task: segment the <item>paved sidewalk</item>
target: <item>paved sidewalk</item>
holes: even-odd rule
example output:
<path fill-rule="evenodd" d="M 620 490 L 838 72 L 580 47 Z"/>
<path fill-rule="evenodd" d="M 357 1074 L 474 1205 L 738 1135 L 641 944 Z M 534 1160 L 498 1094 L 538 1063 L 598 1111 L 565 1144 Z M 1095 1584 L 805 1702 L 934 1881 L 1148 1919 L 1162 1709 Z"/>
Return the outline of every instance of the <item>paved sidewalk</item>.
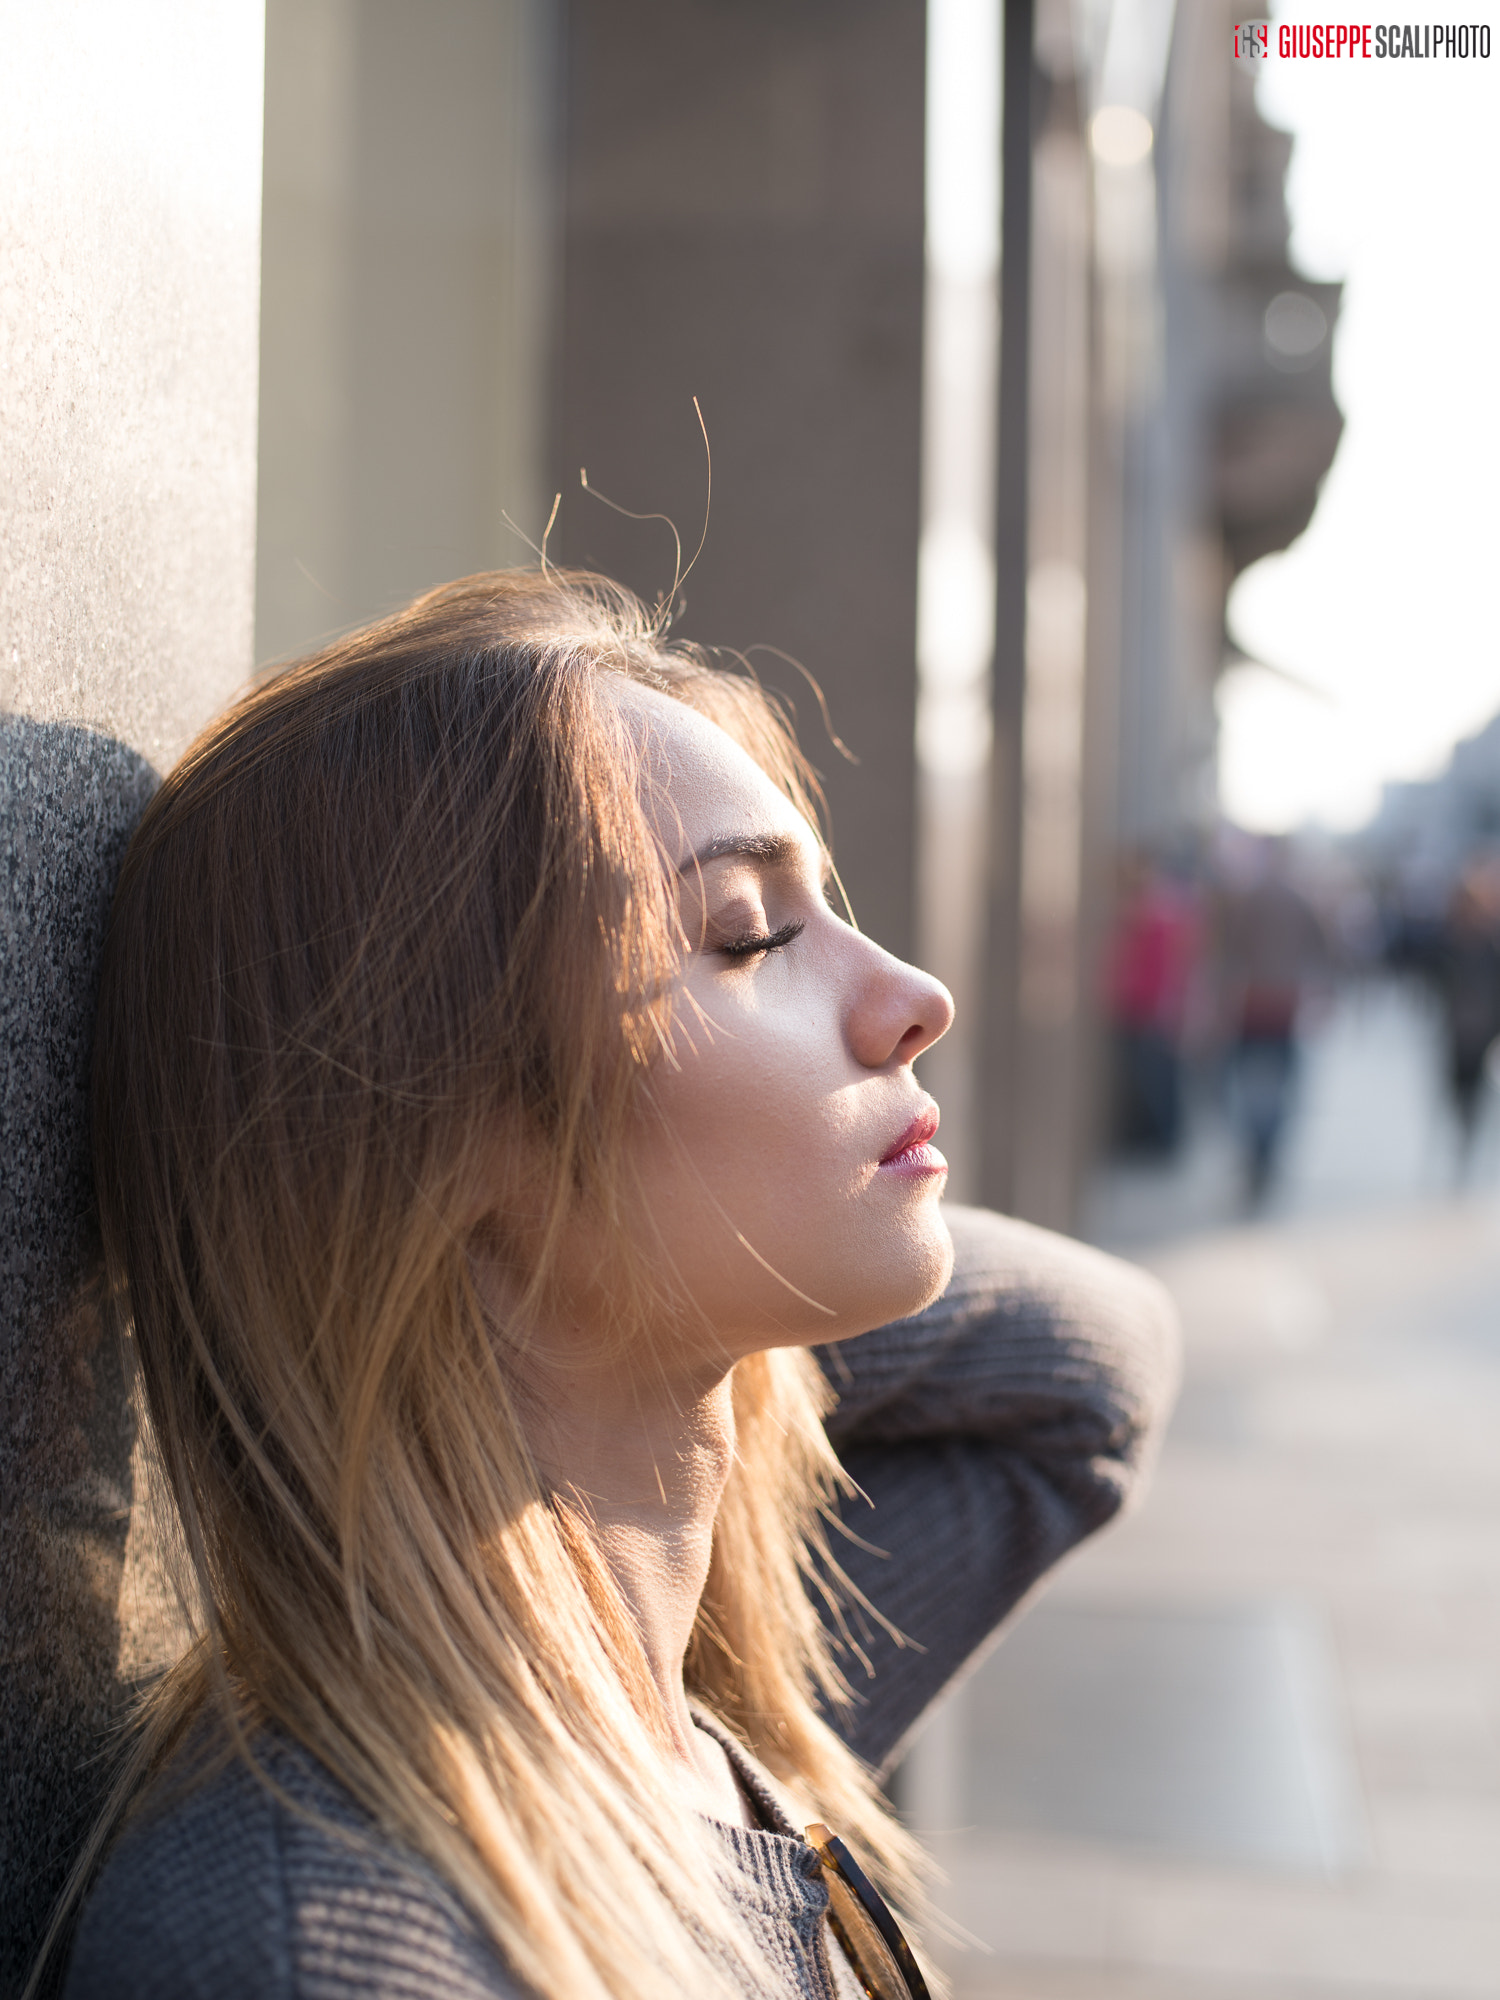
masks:
<path fill-rule="evenodd" d="M 1351 1198 L 1284 1202 L 1281 1216 L 1199 1232 L 1143 1254 L 1176 1294 L 1187 1330 L 1188 1380 L 1151 1497 L 1142 1512 L 1079 1556 L 937 1722 L 913 1769 L 910 1805 L 951 1879 L 945 1907 L 990 1950 L 946 1953 L 961 2000 L 1448 2000 L 1500 1993 L 1500 1194 L 1440 1195 L 1446 1161 L 1373 1162 L 1369 1095 L 1383 1080 L 1358 1047 L 1390 1050 L 1402 1039 L 1383 1000 L 1332 1030 L 1334 1071 L 1301 1143 L 1323 1145 L 1324 1185 L 1353 1182 Z M 1342 1119 L 1353 1150 L 1328 1141 Z M 1408 1036 L 1408 1084 L 1420 1066 Z"/>

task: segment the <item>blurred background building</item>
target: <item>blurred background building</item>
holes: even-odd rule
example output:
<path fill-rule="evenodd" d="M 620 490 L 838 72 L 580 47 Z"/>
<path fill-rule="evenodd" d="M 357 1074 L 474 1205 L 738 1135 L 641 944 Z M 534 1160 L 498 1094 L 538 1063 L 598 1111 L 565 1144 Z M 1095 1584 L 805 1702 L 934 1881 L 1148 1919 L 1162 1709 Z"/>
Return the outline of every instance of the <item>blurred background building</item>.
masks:
<path fill-rule="evenodd" d="M 1340 431 L 1328 367 L 1339 287 L 1305 283 L 1289 267 L 1283 184 L 1290 142 L 1257 114 L 1253 73 L 1227 60 L 1228 4 L 955 5 L 927 73 L 927 9 L 911 0 L 801 7 L 478 0 L 413 9 L 374 0 L 269 0 L 267 29 L 256 658 L 266 665 L 455 572 L 530 558 L 560 492 L 549 553 L 618 574 L 652 600 L 673 583 L 672 523 L 690 551 L 709 501 L 701 406 L 713 460 L 713 509 L 678 629 L 739 652 L 796 705 L 826 779 L 841 863 L 862 923 L 900 952 L 923 950 L 965 1001 L 962 1032 L 938 1057 L 959 1187 L 1059 1226 L 1076 1216 L 1082 1169 L 1100 1141 L 1098 994 L 1115 854 L 1123 843 L 1161 849 L 1213 822 L 1214 685 L 1226 654 L 1225 595 L 1236 573 L 1305 527 Z M 824 730 L 801 669 L 818 680 L 846 758 Z"/>

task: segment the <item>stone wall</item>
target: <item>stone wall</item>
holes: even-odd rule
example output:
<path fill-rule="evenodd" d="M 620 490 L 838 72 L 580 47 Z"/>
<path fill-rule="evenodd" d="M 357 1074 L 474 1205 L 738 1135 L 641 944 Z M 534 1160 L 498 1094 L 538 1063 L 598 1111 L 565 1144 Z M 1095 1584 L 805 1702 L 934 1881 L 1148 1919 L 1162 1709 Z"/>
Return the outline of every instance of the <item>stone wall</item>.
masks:
<path fill-rule="evenodd" d="M 0 160 L 0 821 L 3 837 L 3 975 L 0 990 L 0 1632 L 0 1996 L 18 1992 L 45 1913 L 94 1805 L 131 1677 L 151 1654 L 150 1637 L 121 1602 L 131 1525 L 133 1437 L 120 1358 L 100 1336 L 85 1114 L 95 971 L 115 870 L 132 825 L 157 778 L 250 671 L 253 605 L 263 9 L 257 0 L 139 0 L 127 10 L 102 0 L 0 0 L 6 102 Z"/>

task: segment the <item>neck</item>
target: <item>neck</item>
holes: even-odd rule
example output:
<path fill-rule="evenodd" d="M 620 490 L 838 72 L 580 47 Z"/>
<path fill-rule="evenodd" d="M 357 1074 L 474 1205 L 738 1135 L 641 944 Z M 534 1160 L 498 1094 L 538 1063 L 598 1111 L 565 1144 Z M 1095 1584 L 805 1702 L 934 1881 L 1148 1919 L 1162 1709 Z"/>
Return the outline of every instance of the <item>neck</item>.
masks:
<path fill-rule="evenodd" d="M 721 1818 L 743 1819 L 743 1801 L 721 1750 L 691 1722 L 682 1669 L 710 1566 L 715 1515 L 733 1461 L 735 1438 L 731 1380 L 727 1370 L 684 1369 L 678 1373 L 637 1355 L 577 1361 L 554 1353 L 538 1365 L 538 1406 L 544 1413 L 536 1448 L 541 1473 L 562 1494 L 576 1496 L 638 1631 L 650 1676 L 667 1725 L 677 1780 L 692 1806 Z"/>

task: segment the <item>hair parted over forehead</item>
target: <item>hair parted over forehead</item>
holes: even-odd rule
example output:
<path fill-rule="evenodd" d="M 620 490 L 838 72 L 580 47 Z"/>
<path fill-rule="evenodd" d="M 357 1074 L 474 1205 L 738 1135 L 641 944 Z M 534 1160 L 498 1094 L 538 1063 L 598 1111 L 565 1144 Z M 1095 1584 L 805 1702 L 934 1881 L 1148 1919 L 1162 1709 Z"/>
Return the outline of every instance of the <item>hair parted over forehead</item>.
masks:
<path fill-rule="evenodd" d="M 152 1698 L 129 1783 L 163 1762 L 206 1715 L 253 1762 L 255 1729 L 270 1721 L 311 1749 L 379 1820 L 439 1868 L 527 1984 L 557 1997 L 763 1991 L 766 1975 L 659 1778 L 662 1720 L 633 1624 L 576 1511 L 537 1476 L 516 1365 L 569 1216 L 580 1202 L 623 1240 L 623 1143 L 670 1035 L 683 938 L 632 731 L 615 696 L 628 681 L 684 702 L 726 729 L 810 818 L 821 801 L 785 717 L 754 681 L 665 636 L 632 595 L 596 576 L 550 570 L 480 574 L 437 590 L 258 686 L 201 737 L 154 798 L 126 856 L 106 945 L 95 1055 L 95 1171 L 111 1288 L 138 1359 L 152 1436 L 175 1502 L 202 1622 L 194 1647 Z M 811 1355 L 783 1349 L 738 1363 L 733 1383 L 740 1438 L 688 1667 L 692 1691 L 872 1854 L 890 1886 L 910 1896 L 912 1850 L 819 1712 L 848 1698 L 808 1592 L 839 1583 L 822 1525 L 840 1477 L 820 1422 L 826 1391 Z M 521 1261 L 515 1323 L 497 1327 L 480 1305 L 469 1260 L 481 1232 Z M 480 1197 L 507 1145 L 526 1146 L 532 1205 L 516 1238 Z M 640 1334 L 671 1299 L 624 1254 L 619 1330 Z"/>

